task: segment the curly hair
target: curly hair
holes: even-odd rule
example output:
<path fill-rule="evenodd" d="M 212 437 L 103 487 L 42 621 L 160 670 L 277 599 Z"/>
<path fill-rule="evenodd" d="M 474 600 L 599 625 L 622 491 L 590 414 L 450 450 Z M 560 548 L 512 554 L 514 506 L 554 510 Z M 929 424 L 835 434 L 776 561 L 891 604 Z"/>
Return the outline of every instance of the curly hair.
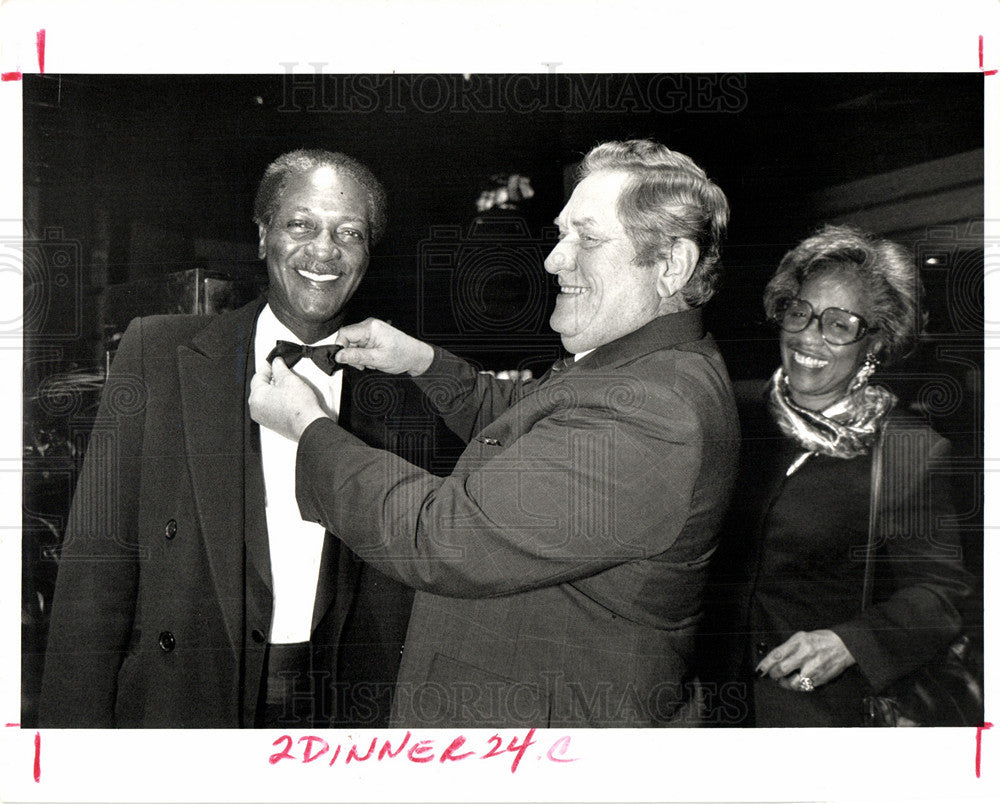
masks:
<path fill-rule="evenodd" d="M 384 233 L 387 223 L 387 202 L 384 187 L 366 166 L 346 154 L 318 149 L 299 149 L 281 155 L 266 168 L 255 198 L 254 209 L 254 220 L 259 226 L 268 227 L 280 203 L 282 195 L 291 177 L 322 167 L 329 167 L 350 177 L 361 185 L 366 193 L 368 202 L 368 221 L 371 245 L 376 243 Z"/>
<path fill-rule="evenodd" d="M 849 272 L 860 281 L 872 313 L 871 327 L 878 328 L 881 346 L 878 358 L 887 363 L 905 356 L 912 350 L 926 322 L 926 315 L 922 308 L 923 288 L 913 255 L 904 247 L 894 242 L 874 237 L 853 226 L 828 224 L 790 250 L 782 259 L 775 274 L 766 286 L 764 297 L 765 310 L 769 319 L 773 319 L 782 300 L 795 297 L 806 280 L 825 273 L 841 271 Z"/>
<path fill-rule="evenodd" d="M 593 148 L 583 159 L 578 172 L 578 181 L 601 169 L 625 172 L 628 177 L 617 202 L 617 214 L 636 251 L 635 263 L 648 267 L 669 248 L 675 238 L 691 239 L 699 248 L 699 259 L 691 276 L 681 292 L 681 297 L 691 307 L 703 306 L 714 294 L 720 278 L 720 249 L 729 216 L 728 201 L 721 190 L 691 158 L 650 140 L 609 141 Z"/>

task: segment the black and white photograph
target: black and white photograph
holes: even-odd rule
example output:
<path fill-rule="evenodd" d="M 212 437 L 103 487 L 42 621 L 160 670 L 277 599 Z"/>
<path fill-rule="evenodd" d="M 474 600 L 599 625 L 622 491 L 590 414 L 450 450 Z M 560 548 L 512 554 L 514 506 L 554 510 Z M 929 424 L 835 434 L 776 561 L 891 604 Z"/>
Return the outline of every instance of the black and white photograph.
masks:
<path fill-rule="evenodd" d="M 991 523 L 988 286 L 998 240 L 990 193 L 1000 44 L 980 3 L 941 29 L 942 42 L 967 44 L 968 65 L 906 51 L 898 60 L 866 55 L 893 15 L 866 21 L 852 2 L 821 43 L 815 68 L 802 59 L 799 27 L 790 25 L 784 62 L 749 49 L 734 57 L 631 55 L 625 32 L 647 49 L 671 12 L 638 1 L 630 19 L 573 21 L 573 36 L 614 37 L 615 58 L 562 44 L 558 3 L 537 21 L 479 11 L 463 23 L 445 20 L 458 6 L 427 2 L 413 30 L 436 47 L 449 24 L 455 53 L 416 56 L 399 17 L 384 38 L 338 27 L 332 9 L 287 4 L 342 38 L 372 36 L 375 60 L 355 41 L 340 54 L 313 32 L 298 48 L 285 19 L 265 59 L 224 37 L 219 53 L 161 62 L 125 43 L 120 66 L 104 50 L 60 63 L 60 46 L 74 35 L 64 20 L 16 16 L 1 85 L 22 173 L 1 246 L 7 292 L 22 307 L 4 318 L 4 356 L 20 360 L 20 407 L 12 388 L 4 443 L 14 511 L 4 518 L 3 799 L 14 801 L 627 801 L 975 800 L 997 792 L 987 693 L 995 664 L 987 611 Z M 474 58 L 473 38 L 533 53 Z M 345 18 L 370 25 L 379 12 L 350 4 Z M 668 39 L 696 20 L 683 12 Z"/>

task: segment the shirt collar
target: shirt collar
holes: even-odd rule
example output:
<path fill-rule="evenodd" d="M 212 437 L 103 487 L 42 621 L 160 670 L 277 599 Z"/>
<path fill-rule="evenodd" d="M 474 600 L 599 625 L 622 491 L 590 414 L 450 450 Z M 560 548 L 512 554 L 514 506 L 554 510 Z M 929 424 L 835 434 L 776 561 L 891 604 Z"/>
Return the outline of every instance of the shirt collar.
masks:
<path fill-rule="evenodd" d="M 264 337 L 272 342 L 271 348 L 277 340 L 283 340 L 295 343 L 302 343 L 301 339 L 297 336 L 277 318 L 268 303 L 262 309 L 257 322 L 257 331 L 258 337 Z M 339 329 L 329 335 L 308 345 L 324 345 L 334 343 L 338 334 Z"/>
<path fill-rule="evenodd" d="M 585 364 L 588 368 L 598 368 L 612 365 L 620 361 L 684 343 L 701 340 L 705 335 L 700 307 L 656 317 L 641 327 L 611 342 L 598 347 L 588 354 Z M 583 361 L 583 354 L 577 357 L 577 362 Z"/>

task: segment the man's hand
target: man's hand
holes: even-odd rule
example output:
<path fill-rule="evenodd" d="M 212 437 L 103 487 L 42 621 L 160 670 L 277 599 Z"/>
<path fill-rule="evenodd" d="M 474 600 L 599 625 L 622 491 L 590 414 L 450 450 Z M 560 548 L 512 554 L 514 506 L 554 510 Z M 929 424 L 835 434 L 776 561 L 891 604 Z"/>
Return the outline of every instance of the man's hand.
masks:
<path fill-rule="evenodd" d="M 806 692 L 832 680 L 856 662 L 854 658 L 837 634 L 831 630 L 824 629 L 810 632 L 797 632 L 781 645 L 775 648 L 758 664 L 756 669 L 760 675 L 768 675 L 784 688 Z M 802 678 L 808 679 L 809 683 L 803 683 Z"/>
<path fill-rule="evenodd" d="M 341 327 L 336 342 L 344 346 L 335 357 L 336 362 L 348 364 L 360 369 L 373 368 L 392 374 L 408 373 L 412 376 L 418 376 L 426 371 L 433 360 L 433 348 L 428 344 L 411 337 L 381 320 L 370 318 L 360 323 Z"/>
<path fill-rule="evenodd" d="M 266 366 L 252 378 L 249 405 L 252 418 L 260 424 L 296 442 L 308 425 L 317 419 L 325 416 L 313 389 L 286 366 L 282 358 L 276 357 L 270 366 Z"/>

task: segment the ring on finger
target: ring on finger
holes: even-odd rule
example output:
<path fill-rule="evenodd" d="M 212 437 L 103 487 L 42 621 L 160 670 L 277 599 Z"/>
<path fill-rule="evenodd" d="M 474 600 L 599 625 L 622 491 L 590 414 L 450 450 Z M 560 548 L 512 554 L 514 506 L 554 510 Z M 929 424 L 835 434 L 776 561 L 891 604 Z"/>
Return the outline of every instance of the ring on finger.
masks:
<path fill-rule="evenodd" d="M 803 692 L 812 692 L 815 688 L 813 680 L 807 676 L 800 676 L 797 686 L 799 690 Z"/>

